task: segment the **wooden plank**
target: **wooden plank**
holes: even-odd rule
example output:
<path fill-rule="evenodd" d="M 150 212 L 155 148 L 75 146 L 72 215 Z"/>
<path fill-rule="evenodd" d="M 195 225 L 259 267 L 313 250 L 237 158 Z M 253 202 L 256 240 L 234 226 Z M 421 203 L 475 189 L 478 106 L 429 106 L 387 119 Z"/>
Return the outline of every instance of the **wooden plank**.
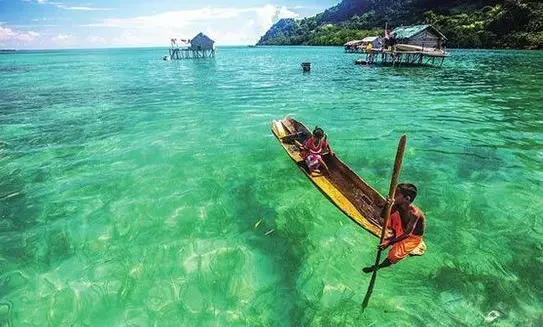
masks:
<path fill-rule="evenodd" d="M 288 119 L 284 119 L 282 122 L 285 127 L 289 132 L 289 134 L 292 134 L 296 132 L 296 128 L 293 121 L 292 120 L 287 118 Z"/>

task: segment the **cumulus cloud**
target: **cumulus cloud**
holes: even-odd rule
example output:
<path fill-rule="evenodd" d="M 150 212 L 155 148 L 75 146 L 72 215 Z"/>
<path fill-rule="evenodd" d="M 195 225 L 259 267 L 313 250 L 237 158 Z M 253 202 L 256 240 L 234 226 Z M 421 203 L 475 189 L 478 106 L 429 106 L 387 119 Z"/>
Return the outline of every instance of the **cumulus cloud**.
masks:
<path fill-rule="evenodd" d="M 299 16 L 285 7 L 278 7 L 271 5 L 267 5 L 259 8 L 253 8 L 254 10 L 244 24 L 231 29 L 219 29 L 208 27 L 205 30 L 208 35 L 216 40 L 221 44 L 251 44 L 256 42 L 260 36 L 264 34 L 274 23 L 283 18 L 294 18 Z"/>
<path fill-rule="evenodd" d="M 36 32 L 32 31 L 25 31 L 23 32 L 14 30 L 5 26 L 0 25 L 0 41 L 16 41 L 29 42 L 33 41 L 40 36 L 40 34 Z"/>
<path fill-rule="evenodd" d="M 36 0 L 36 4 L 37 3 L 41 5 L 47 4 L 49 5 L 53 5 L 60 9 L 68 10 L 81 11 L 106 11 L 112 9 L 110 8 L 99 8 L 87 6 L 79 6 L 67 5 L 63 3 L 54 1 L 42 0 Z M 27 0 L 22 0 L 25 1 L 29 1 Z"/>
<path fill-rule="evenodd" d="M 37 30 L 41 35 L 33 31 L 25 31 L 8 27 L 0 23 L 0 41 L 6 40 L 5 44 L 14 47 L 42 47 L 46 48 L 55 47 L 100 47 L 105 46 L 112 47 L 135 46 L 168 46 L 170 38 L 191 38 L 199 32 L 204 32 L 216 41 L 218 45 L 254 44 L 267 30 L 274 23 L 283 18 L 295 18 L 300 16 L 295 12 L 298 7 L 269 5 L 245 7 L 230 7 L 218 8 L 206 7 L 191 10 L 169 11 L 151 15 L 137 16 L 111 16 L 105 19 L 98 19 L 88 24 L 76 26 L 63 30 L 58 26 L 54 29 L 47 29 Z M 80 10 L 84 11 L 99 10 L 106 10 L 109 8 L 93 8 L 90 4 L 86 3 L 79 6 L 69 6 L 62 2 L 56 2 L 52 0 L 39 0 L 41 5 L 55 7 L 66 10 Z M 41 19 L 36 18 L 35 21 L 46 21 L 45 17 Z M 38 0 L 27 0 L 37 4 Z M 35 29 L 36 25 L 27 28 Z M 85 32 L 80 28 L 85 26 Z M 40 25 L 42 28 L 47 25 Z"/>
<path fill-rule="evenodd" d="M 279 7 L 271 5 L 267 5 L 262 7 L 240 8 L 204 8 L 192 10 L 171 11 L 153 15 L 128 18 L 113 18 L 105 19 L 97 23 L 84 25 L 94 27 L 141 28 L 143 29 L 153 27 L 177 27 L 197 22 L 231 19 L 246 14 L 255 14 L 261 23 L 265 25 L 271 25 L 273 21 L 279 18 L 297 17 L 297 14 L 289 10 L 285 6 Z"/>
<path fill-rule="evenodd" d="M 148 44 L 153 42 L 152 37 L 148 34 L 136 33 L 128 31 L 125 31 L 120 35 L 112 38 L 111 43 L 116 45 L 131 46 L 144 46 Z"/>
<path fill-rule="evenodd" d="M 233 7 L 221 8 L 212 8 L 208 7 L 190 10 L 170 11 L 152 15 L 121 18 L 107 18 L 91 24 L 82 25 L 86 27 L 110 29 L 113 35 L 115 29 L 119 30 L 119 37 L 113 36 L 111 40 L 114 46 L 133 45 L 155 45 L 162 44 L 171 37 L 184 38 L 190 38 L 198 32 L 203 31 L 222 45 L 229 44 L 244 44 L 255 43 L 273 23 L 282 18 L 295 18 L 299 15 L 285 6 L 268 5 L 258 7 L 247 7 L 237 8 Z"/>
<path fill-rule="evenodd" d="M 0 26 L 0 40 L 7 40 L 12 38 L 15 33 L 10 29 L 6 27 Z"/>
<path fill-rule="evenodd" d="M 66 10 L 83 11 L 107 11 L 112 9 L 110 8 L 100 8 L 84 6 L 69 6 L 59 3 L 57 3 L 55 4 L 57 8 Z"/>
<path fill-rule="evenodd" d="M 64 34 L 58 34 L 58 35 L 51 37 L 51 41 L 58 43 L 63 43 L 74 40 L 74 38 L 72 35 Z"/>
<path fill-rule="evenodd" d="M 298 16 L 298 15 L 284 6 L 278 7 L 271 5 L 267 5 L 256 10 L 257 16 L 257 21 L 260 26 L 264 29 L 268 29 L 271 25 L 280 19 L 285 18 L 294 18 Z"/>
<path fill-rule="evenodd" d="M 86 41 L 89 43 L 101 45 L 103 45 L 107 44 L 107 42 L 106 38 L 100 36 L 96 36 L 92 35 L 87 37 Z"/>
<path fill-rule="evenodd" d="M 39 37 L 40 35 L 39 33 L 31 31 L 27 31 L 29 32 L 19 33 L 18 36 L 16 38 L 17 40 L 25 42 L 29 42 L 33 41 Z"/>

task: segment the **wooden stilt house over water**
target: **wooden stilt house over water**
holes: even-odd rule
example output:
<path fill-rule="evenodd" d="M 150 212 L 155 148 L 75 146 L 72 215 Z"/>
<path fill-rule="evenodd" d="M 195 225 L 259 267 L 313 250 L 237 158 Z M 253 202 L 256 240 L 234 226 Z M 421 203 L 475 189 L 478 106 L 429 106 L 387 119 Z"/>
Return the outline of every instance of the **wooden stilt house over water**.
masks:
<path fill-rule="evenodd" d="M 353 40 L 346 43 L 344 45 L 345 52 L 349 53 L 364 52 L 365 52 L 368 46 L 368 44 L 371 44 L 371 48 L 373 49 L 377 49 L 381 48 L 382 44 L 382 38 L 378 36 L 371 36 L 365 38 L 361 40 Z"/>
<path fill-rule="evenodd" d="M 434 27 L 431 25 L 414 25 L 416 26 L 399 27 L 393 30 L 390 35 L 383 38 L 383 48 L 368 52 L 365 59 L 359 59 L 354 63 L 361 64 L 376 64 L 397 66 L 406 65 L 412 66 L 425 65 L 435 65 L 437 60 L 437 64 L 441 66 L 444 60 L 448 55 L 444 48 L 446 37 Z"/>
<path fill-rule="evenodd" d="M 208 58 L 215 58 L 215 41 L 210 38 L 202 33 L 200 33 L 191 40 L 179 40 L 183 43 L 179 44 L 177 39 L 171 39 L 171 47 L 169 51 L 169 55 L 171 59 L 185 59 Z"/>
<path fill-rule="evenodd" d="M 378 36 L 369 36 L 371 37 L 367 37 L 362 40 L 362 45 L 366 50 L 368 46 L 370 43 L 371 45 L 371 49 L 379 50 L 382 46 L 382 38 Z"/>
<path fill-rule="evenodd" d="M 352 40 L 344 44 L 344 48 L 345 52 L 349 53 L 360 52 L 361 46 L 363 42 L 362 40 Z"/>

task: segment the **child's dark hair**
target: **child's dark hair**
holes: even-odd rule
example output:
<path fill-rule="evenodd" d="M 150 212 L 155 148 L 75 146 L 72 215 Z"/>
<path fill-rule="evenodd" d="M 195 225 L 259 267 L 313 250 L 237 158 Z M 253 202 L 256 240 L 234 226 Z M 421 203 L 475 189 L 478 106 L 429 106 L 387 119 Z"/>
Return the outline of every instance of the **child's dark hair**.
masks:
<path fill-rule="evenodd" d="M 322 138 L 326 135 L 325 134 L 322 128 L 321 128 L 317 126 L 316 126 L 312 133 L 314 137 Z"/>
<path fill-rule="evenodd" d="M 406 183 L 401 183 L 397 185 L 398 192 L 399 191 L 403 195 L 410 198 L 410 202 L 412 202 L 415 200 L 418 191 L 416 186 L 414 184 Z"/>

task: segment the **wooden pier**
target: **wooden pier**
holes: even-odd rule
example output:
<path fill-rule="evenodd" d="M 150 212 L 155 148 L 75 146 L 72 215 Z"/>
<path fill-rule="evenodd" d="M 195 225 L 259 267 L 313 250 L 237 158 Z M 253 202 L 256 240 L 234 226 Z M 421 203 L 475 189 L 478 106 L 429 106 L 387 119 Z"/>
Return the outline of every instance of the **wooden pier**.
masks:
<path fill-rule="evenodd" d="M 445 52 L 430 51 L 432 52 L 418 51 L 395 51 L 391 50 L 389 51 L 375 51 L 367 52 L 364 58 L 359 59 L 355 61 L 355 64 L 364 65 L 377 65 L 397 67 L 404 66 L 436 66 L 441 67 L 445 59 L 449 54 Z"/>
<path fill-rule="evenodd" d="M 353 40 L 348 42 L 344 44 L 344 48 L 346 53 L 363 53 L 370 49 L 378 49 L 382 48 L 383 38 L 378 36 L 371 36 L 365 38 L 361 40 Z"/>
<path fill-rule="evenodd" d="M 356 40 L 345 43 L 345 48 L 353 47 L 357 52 L 361 50 L 365 53 L 365 57 L 355 61 L 355 64 L 376 65 L 391 66 L 395 67 L 404 66 L 441 66 L 448 55 L 443 45 L 447 38 L 432 25 L 422 25 L 406 26 L 399 27 L 390 32 L 387 25 L 385 28 L 385 37 L 381 39 L 375 39 L 380 42 L 374 45 L 369 41 L 374 38 L 369 38 L 359 41 Z M 381 47 L 376 49 L 376 45 Z M 357 42 L 367 41 L 362 43 Z"/>
<path fill-rule="evenodd" d="M 195 49 L 191 48 L 173 48 L 169 49 L 169 55 L 172 60 L 188 59 L 209 58 L 215 58 L 215 49 Z"/>

